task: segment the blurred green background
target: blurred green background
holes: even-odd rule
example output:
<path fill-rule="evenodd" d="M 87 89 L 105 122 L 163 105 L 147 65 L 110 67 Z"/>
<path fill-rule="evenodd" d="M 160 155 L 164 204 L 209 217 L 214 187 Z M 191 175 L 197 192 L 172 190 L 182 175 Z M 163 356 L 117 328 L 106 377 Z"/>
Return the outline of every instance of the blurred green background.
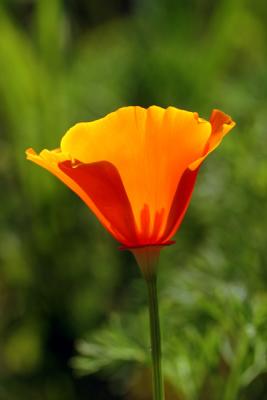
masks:
<path fill-rule="evenodd" d="M 207 119 L 212 108 L 219 108 L 228 113 L 237 121 L 237 127 L 203 165 L 189 210 L 177 237 L 177 244 L 162 251 L 159 279 L 167 400 L 267 400 L 267 48 L 267 4 L 265 0 L 107 0 L 0 0 L 0 163 L 1 201 L 0 224 L 0 400 L 68 400 L 103 399 L 151 400 L 145 287 L 132 256 L 126 252 L 120 252 L 117 245 L 92 216 L 84 204 L 50 174 L 25 160 L 23 151 L 29 146 L 38 150 L 57 147 L 62 134 L 75 122 L 94 119 L 127 104 L 171 106 L 197 111 Z"/>

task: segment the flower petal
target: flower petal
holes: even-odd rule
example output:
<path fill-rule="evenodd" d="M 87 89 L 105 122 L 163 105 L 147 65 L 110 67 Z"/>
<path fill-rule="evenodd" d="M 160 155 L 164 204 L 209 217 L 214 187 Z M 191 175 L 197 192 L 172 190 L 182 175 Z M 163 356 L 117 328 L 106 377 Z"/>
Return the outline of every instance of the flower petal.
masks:
<path fill-rule="evenodd" d="M 209 122 L 199 119 L 198 114 L 170 107 L 166 110 L 159 107 L 153 106 L 146 109 L 139 107 L 126 107 L 110 114 L 103 118 L 93 122 L 77 124 L 66 133 L 61 142 L 62 152 L 69 154 L 71 158 L 77 159 L 84 163 L 89 163 L 106 160 L 116 167 L 121 177 L 124 188 L 130 201 L 137 226 L 138 234 L 142 235 L 144 227 L 144 205 L 149 204 L 150 221 L 154 221 L 156 215 L 161 215 L 161 232 L 167 220 L 169 210 L 179 181 L 184 171 L 190 163 L 202 156 L 211 132 L 211 127 Z M 144 236 L 155 235 L 155 231 L 151 222 L 149 230 Z"/>
<path fill-rule="evenodd" d="M 69 177 L 78 184 L 87 195 L 90 200 L 105 219 L 109 222 L 110 230 L 116 238 L 124 238 L 119 240 L 125 245 L 130 246 L 137 242 L 137 239 L 134 219 L 130 203 L 117 170 L 112 164 L 106 161 L 102 161 L 88 164 L 84 164 L 77 162 L 77 166 L 69 161 L 63 161 L 57 166 Z"/>
<path fill-rule="evenodd" d="M 190 164 L 189 168 L 192 170 L 196 169 L 208 155 L 211 152 L 219 145 L 225 135 L 235 126 L 235 122 L 231 118 L 231 117 L 219 110 L 214 109 L 210 117 L 210 122 L 212 129 L 211 134 L 206 146 L 203 156 L 198 159 Z"/>
<path fill-rule="evenodd" d="M 48 170 L 64 183 L 82 199 L 105 227 L 118 241 L 130 247 L 136 241 L 135 227 L 130 204 L 123 187 L 118 173 L 113 166 L 109 166 L 105 163 L 98 163 L 98 165 L 85 165 L 77 164 L 73 167 L 71 166 L 73 162 L 64 154 L 57 149 L 52 151 L 44 150 L 39 155 L 32 149 L 28 149 L 26 152 L 28 159 Z M 91 177 L 87 176 L 86 171 L 89 172 L 90 169 Z M 107 202 L 109 203 L 110 209 L 108 209 Z M 88 187 L 91 182 L 92 188 Z M 102 192 L 100 190 L 99 184 L 101 186 Z M 102 178 L 103 182 L 99 182 Z M 126 220 L 128 224 L 126 228 Z M 92 199 L 89 195 L 92 194 Z M 116 215 L 116 212 L 121 214 Z M 116 221 L 113 220 L 116 216 Z M 106 181 L 106 186 L 104 187 Z"/>
<path fill-rule="evenodd" d="M 175 234 L 181 223 L 188 207 L 193 191 L 195 183 L 199 171 L 199 167 L 193 171 L 186 169 L 182 176 L 177 188 L 172 204 L 169 214 L 164 234 L 163 234 L 161 240 L 163 244 L 166 240 L 168 242 L 173 236 Z"/>
<path fill-rule="evenodd" d="M 119 241 L 127 247 L 167 244 L 178 228 L 189 204 L 199 166 L 206 156 L 218 146 L 223 137 L 235 124 L 230 117 L 218 110 L 214 110 L 209 121 L 199 118 L 198 114 L 171 107 L 165 109 L 155 106 L 145 108 L 132 106 L 119 109 L 103 118 L 92 122 L 77 124 L 68 131 L 62 139 L 60 148 L 52 151 L 44 150 L 38 155 L 31 149 L 26 152 L 28 158 L 53 173 L 75 192 L 84 201 L 110 233 Z"/>

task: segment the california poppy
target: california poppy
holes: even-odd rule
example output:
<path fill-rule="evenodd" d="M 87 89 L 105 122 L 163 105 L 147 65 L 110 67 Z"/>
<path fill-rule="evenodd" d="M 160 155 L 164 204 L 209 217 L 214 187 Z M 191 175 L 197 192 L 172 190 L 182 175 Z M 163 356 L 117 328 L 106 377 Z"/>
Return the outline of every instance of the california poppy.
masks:
<path fill-rule="evenodd" d="M 147 109 L 135 105 L 119 109 L 96 121 L 79 123 L 72 127 L 63 137 L 59 148 L 51 151 L 45 149 L 38 154 L 32 149 L 27 149 L 27 158 L 45 168 L 58 177 L 83 200 L 109 232 L 126 248 L 132 248 L 156 245 L 161 246 L 169 243 L 180 225 L 189 203 L 200 165 L 206 156 L 219 145 L 224 135 L 233 128 L 234 124 L 230 117 L 218 110 L 213 111 L 209 121 L 199 118 L 198 114 L 171 107 L 164 109 L 153 105 Z"/>
<path fill-rule="evenodd" d="M 156 279 L 156 264 L 161 247 L 170 243 L 182 220 L 190 200 L 200 165 L 207 155 L 218 146 L 224 135 L 228 133 L 234 124 L 230 117 L 218 110 L 213 111 L 209 121 L 199 118 L 198 114 L 170 107 L 166 109 L 154 106 L 145 109 L 140 107 L 128 107 L 122 108 L 96 121 L 76 124 L 63 137 L 59 148 L 51 151 L 43 150 L 38 156 L 33 149 L 27 150 L 27 158 L 47 169 L 59 178 L 85 202 L 104 226 L 124 247 L 132 250 L 147 282 L 149 305 L 154 400 L 164 400 L 164 388 L 161 367 L 161 344 Z"/>

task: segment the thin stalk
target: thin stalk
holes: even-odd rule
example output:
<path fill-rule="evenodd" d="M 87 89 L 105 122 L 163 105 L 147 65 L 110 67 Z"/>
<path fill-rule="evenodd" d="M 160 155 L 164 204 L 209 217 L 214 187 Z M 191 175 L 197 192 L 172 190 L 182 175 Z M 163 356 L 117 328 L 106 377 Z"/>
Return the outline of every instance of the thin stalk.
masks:
<path fill-rule="evenodd" d="M 152 354 L 152 361 L 153 383 L 153 400 L 164 400 L 164 388 L 162 375 L 161 362 L 161 338 L 159 316 L 158 306 L 157 283 L 157 278 L 155 273 L 153 275 L 145 279 L 147 284 L 148 294 L 149 307 L 150 327 L 151 348 Z"/>

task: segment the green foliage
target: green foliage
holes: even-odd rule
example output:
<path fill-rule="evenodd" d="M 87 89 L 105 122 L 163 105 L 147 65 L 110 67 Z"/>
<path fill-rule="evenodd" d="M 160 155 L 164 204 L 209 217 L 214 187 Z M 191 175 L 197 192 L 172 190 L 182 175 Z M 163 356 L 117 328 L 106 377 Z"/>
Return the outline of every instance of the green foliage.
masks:
<path fill-rule="evenodd" d="M 192 1 L 153 0 L 132 2 L 128 9 L 115 0 L 110 0 L 108 7 L 101 7 L 100 2 L 47 0 L 29 1 L 6 0 L 0 3 L 0 88 L 1 149 L 0 170 L 1 194 L 0 233 L 0 398 L 11 400 L 80 400 L 88 398 L 88 390 L 82 390 L 84 381 L 97 399 L 119 398 L 122 384 L 111 385 L 116 371 L 123 371 L 124 382 L 130 382 L 141 367 L 150 368 L 145 290 L 133 261 L 126 253 L 119 253 L 114 243 L 95 221 L 83 204 L 50 175 L 24 160 L 24 149 L 32 146 L 37 150 L 56 147 L 64 131 L 77 121 L 95 119 L 125 104 L 175 106 L 199 111 L 205 118 L 215 106 L 227 112 L 238 122 L 237 127 L 203 166 L 190 208 L 177 238 L 177 244 L 163 252 L 160 272 L 162 325 L 164 338 L 164 373 L 180 400 L 262 400 L 266 397 L 267 274 L 266 270 L 267 180 L 266 113 L 267 105 L 266 2 L 262 0 L 252 3 L 246 0 Z M 73 367 L 89 378 L 75 379 L 68 362 L 71 358 Z M 78 354 L 75 358 L 74 342 L 78 340 Z M 107 395 L 104 387 L 111 386 Z"/>
<path fill-rule="evenodd" d="M 163 364 L 166 381 L 170 383 L 184 399 L 192 400 L 201 399 L 227 400 L 239 398 L 241 394 L 245 395 L 247 389 L 256 378 L 261 378 L 267 369 L 267 297 L 265 293 L 249 294 L 243 285 L 231 282 L 224 282 L 216 276 L 211 276 L 211 270 L 188 269 L 169 277 L 172 283 L 161 289 L 161 316 L 163 332 Z M 145 310 L 130 316 L 112 316 L 109 325 L 93 333 L 91 337 L 85 341 L 80 342 L 77 347 L 80 356 L 75 358 L 73 362 L 74 367 L 82 373 L 92 373 L 114 367 L 118 368 L 118 364 L 131 363 L 135 362 L 145 366 L 150 365 L 150 354 L 148 344 L 148 327 L 145 321 Z M 127 382 L 131 379 L 130 373 Z"/>
<path fill-rule="evenodd" d="M 88 373 L 92 373 L 97 372 L 103 368 L 112 366 L 114 363 L 133 362 L 144 363 L 148 361 L 145 343 L 148 344 L 146 335 L 148 327 L 147 322 L 147 317 L 144 313 L 130 317 L 126 316 L 122 318 L 118 315 L 112 315 L 110 321 L 109 326 L 95 332 L 91 342 L 81 341 L 77 344 L 78 351 L 86 357 L 78 357 L 73 360 L 73 366 L 81 372 Z M 141 340 L 145 338 L 145 341 Z"/>

